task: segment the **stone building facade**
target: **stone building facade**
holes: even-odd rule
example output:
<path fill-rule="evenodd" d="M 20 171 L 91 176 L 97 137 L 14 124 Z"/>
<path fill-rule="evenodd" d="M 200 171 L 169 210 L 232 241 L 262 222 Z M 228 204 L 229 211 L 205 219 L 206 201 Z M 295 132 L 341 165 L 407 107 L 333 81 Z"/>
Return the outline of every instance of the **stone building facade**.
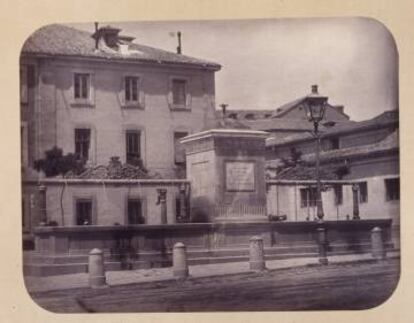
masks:
<path fill-rule="evenodd" d="M 183 155 L 177 147 L 178 138 L 202 130 L 209 121 L 215 118 L 215 99 L 214 74 L 221 68 L 218 64 L 133 43 L 131 37 L 122 36 L 119 29 L 106 26 L 98 28 L 94 35 L 61 25 L 50 25 L 37 30 L 26 42 L 22 50 L 21 61 L 21 94 L 23 162 L 28 176 L 34 160 L 42 158 L 45 151 L 55 146 L 63 149 L 64 153 L 72 152 L 88 160 L 89 164 L 107 164 L 111 156 L 119 156 L 122 163 L 134 158 L 141 159 L 145 167 L 168 178 L 175 177 L 175 169 L 183 163 Z"/>
<path fill-rule="evenodd" d="M 222 67 L 216 63 L 134 43 L 132 37 L 122 35 L 121 29 L 109 26 L 97 27 L 94 34 L 61 25 L 50 25 L 41 28 L 32 34 L 23 46 L 20 59 L 21 81 L 21 132 L 23 188 L 22 217 L 23 231 L 30 233 L 42 220 L 43 207 L 48 213 L 47 220 L 57 224 L 76 225 L 80 213 L 88 213 L 89 224 L 128 224 L 128 196 L 140 202 L 135 204 L 140 210 L 135 212 L 142 216 L 144 223 L 159 223 L 159 206 L 157 202 L 157 188 L 167 187 L 168 223 L 175 223 L 179 201 L 180 183 L 168 184 L 155 181 L 141 185 L 123 185 L 111 182 L 106 188 L 104 183 L 93 184 L 75 180 L 74 185 L 64 180 L 46 183 L 45 207 L 40 204 L 38 184 L 42 183 L 44 175 L 33 168 L 34 161 L 43 158 L 46 151 L 56 146 L 62 149 L 64 154 L 73 153 L 80 159 L 86 160 L 87 166 L 106 165 L 116 155 L 122 163 L 141 164 L 159 179 L 175 179 L 185 177 L 185 155 L 179 143 L 180 138 L 200 131 L 215 119 L 215 73 Z M 109 220 L 105 215 L 112 214 Z"/>

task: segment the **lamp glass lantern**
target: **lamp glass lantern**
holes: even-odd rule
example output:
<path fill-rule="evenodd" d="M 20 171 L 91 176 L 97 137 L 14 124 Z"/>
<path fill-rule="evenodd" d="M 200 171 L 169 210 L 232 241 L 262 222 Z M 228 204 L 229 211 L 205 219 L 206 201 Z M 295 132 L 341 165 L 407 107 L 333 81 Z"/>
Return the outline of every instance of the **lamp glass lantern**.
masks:
<path fill-rule="evenodd" d="M 305 99 L 305 104 L 309 121 L 316 123 L 318 123 L 322 120 L 323 120 L 326 108 L 326 104 L 328 99 L 328 97 L 320 95 L 318 92 L 318 88 L 317 85 L 312 85 L 312 92 Z"/>

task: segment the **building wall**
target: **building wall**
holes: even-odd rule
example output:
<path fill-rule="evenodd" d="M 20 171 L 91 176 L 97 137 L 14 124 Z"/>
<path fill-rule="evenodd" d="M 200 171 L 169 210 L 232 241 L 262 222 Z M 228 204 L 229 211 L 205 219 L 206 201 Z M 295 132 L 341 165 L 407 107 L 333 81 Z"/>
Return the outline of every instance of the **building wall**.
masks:
<path fill-rule="evenodd" d="M 37 146 L 33 159 L 42 158 L 44 151 L 56 145 L 64 150 L 64 153 L 74 152 L 74 128 L 85 127 L 91 128 L 92 146 L 90 152 L 91 163 L 107 164 L 111 156 L 118 156 L 125 162 L 125 130 L 141 130 L 141 154 L 146 167 L 167 177 L 174 177 L 174 131 L 199 132 L 205 125 L 207 120 L 214 118 L 214 72 L 196 69 L 147 66 L 143 65 L 111 62 L 101 63 L 82 60 L 49 59 L 37 61 L 38 97 L 37 115 L 27 115 L 27 120 L 36 122 L 37 134 L 33 137 L 36 142 L 30 141 L 29 146 Z M 75 72 L 86 72 L 92 75 L 91 105 L 75 105 L 73 83 Z M 143 108 L 126 108 L 123 104 L 123 80 L 126 75 L 138 76 L 141 81 L 140 102 Z M 187 80 L 188 101 L 190 109 L 177 111 L 171 109 L 171 81 L 175 77 Z"/>
<path fill-rule="evenodd" d="M 128 224 L 127 217 L 127 198 L 139 198 L 142 202 L 142 210 L 146 224 L 161 224 L 161 206 L 157 203 L 158 197 L 157 188 L 163 188 L 167 189 L 167 223 L 176 223 L 176 199 L 179 198 L 179 183 L 170 185 L 160 184 L 155 183 L 151 184 L 115 184 L 107 183 L 97 184 L 83 183 L 79 180 L 77 184 L 66 184 L 62 181 L 56 183 L 47 185 L 46 196 L 46 209 L 48 221 L 56 221 L 58 225 L 72 226 L 76 224 L 76 211 L 75 207 L 76 199 L 91 199 L 93 202 L 93 224 L 98 225 L 113 225 L 116 223 L 123 225 Z M 29 213 L 26 215 L 27 219 L 31 223 L 31 227 L 27 227 L 27 232 L 39 225 L 41 220 L 38 214 L 38 196 L 37 185 L 29 184 L 24 185 L 25 195 L 33 198 L 27 202 L 26 207 L 31 208 Z M 62 208 L 63 210 L 63 221 L 62 218 Z"/>
<path fill-rule="evenodd" d="M 287 221 L 306 221 L 308 217 L 312 221 L 316 216 L 316 206 L 305 207 L 301 207 L 300 198 L 300 189 L 307 187 L 302 185 L 280 186 L 272 185 L 268 194 L 268 200 L 272 201 L 268 205 L 268 210 L 269 214 L 278 215 L 287 215 Z M 361 219 L 382 219 L 389 218 L 393 219 L 393 224 L 398 226 L 400 222 L 399 217 L 400 214 L 399 201 L 386 201 L 386 191 L 384 182 L 386 178 L 394 178 L 391 176 L 380 176 L 369 178 L 361 178 L 357 181 L 367 182 L 368 188 L 368 202 L 359 204 L 359 213 Z M 343 203 L 339 205 L 335 205 L 335 195 L 332 187 L 322 193 L 322 197 L 325 220 L 341 220 L 352 219 L 353 215 L 353 195 L 351 186 L 347 185 L 343 187 Z M 277 204 L 277 196 L 279 193 L 279 208 Z"/>

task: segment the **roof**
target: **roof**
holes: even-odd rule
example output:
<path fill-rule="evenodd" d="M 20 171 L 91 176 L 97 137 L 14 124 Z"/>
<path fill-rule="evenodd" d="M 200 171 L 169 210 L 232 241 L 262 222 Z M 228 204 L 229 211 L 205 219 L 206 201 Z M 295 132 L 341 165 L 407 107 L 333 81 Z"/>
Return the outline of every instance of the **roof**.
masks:
<path fill-rule="evenodd" d="M 219 118 L 213 120 L 209 120 L 206 122 L 206 126 L 201 130 L 203 131 L 213 129 L 250 129 L 250 127 L 249 127 L 237 120 L 230 118 L 221 118 L 217 117 Z"/>
<path fill-rule="evenodd" d="M 372 130 L 386 127 L 396 125 L 394 126 L 398 126 L 399 119 L 398 118 L 398 110 L 389 110 L 371 119 L 358 122 L 352 121 L 341 122 L 337 122 L 334 126 L 330 127 L 321 127 L 322 137 L 327 137 L 336 136 L 342 134 L 357 132 L 361 131 Z M 272 137 L 267 139 L 266 144 L 268 146 L 283 145 L 290 144 L 302 141 L 313 140 L 313 137 L 311 133 L 301 133 L 297 134 L 294 134 L 290 136 L 279 138 Z"/>
<path fill-rule="evenodd" d="M 226 112 L 226 116 L 230 118 L 242 120 L 243 119 L 249 118 L 250 114 L 251 116 L 252 114 L 253 118 L 249 120 L 260 119 L 266 119 L 272 117 L 274 110 L 272 109 L 228 109 Z M 216 110 L 216 114 L 219 118 L 223 115 L 221 110 Z"/>
<path fill-rule="evenodd" d="M 243 120 L 242 122 L 246 125 L 253 129 L 260 130 L 272 131 L 279 130 L 306 131 L 310 131 L 314 128 L 312 124 L 306 120 L 290 119 L 285 118 L 281 119 L 273 118 L 272 119 L 250 120 Z"/>
<path fill-rule="evenodd" d="M 398 150 L 399 146 L 399 139 L 398 132 L 394 131 L 385 138 L 377 143 L 366 145 L 352 147 L 340 149 L 336 150 L 324 151 L 320 153 L 320 158 L 321 162 L 328 162 L 340 159 L 349 158 L 353 158 L 361 156 L 369 156 L 375 154 Z M 306 154 L 301 157 L 304 162 L 314 162 L 315 158 L 315 154 Z"/>
<path fill-rule="evenodd" d="M 276 177 L 277 179 L 294 180 L 315 180 L 315 169 L 316 168 L 302 165 L 297 165 L 297 166 L 285 169 L 278 173 Z M 340 179 L 337 173 L 338 166 L 328 165 L 324 165 L 320 167 L 319 174 L 321 180 L 336 180 Z"/>
<path fill-rule="evenodd" d="M 308 96 L 304 96 L 289 102 L 275 109 L 272 118 L 278 118 L 282 117 L 295 108 L 301 104 Z M 327 107 L 334 109 L 337 112 L 349 119 L 349 116 L 345 113 L 343 111 L 343 106 L 335 106 L 331 104 L 327 103 Z"/>
<path fill-rule="evenodd" d="M 381 128 L 389 125 L 398 124 L 399 120 L 399 115 L 398 110 L 390 110 L 385 112 L 371 119 L 366 120 L 358 122 L 348 123 L 342 123 L 330 129 L 323 135 L 343 134 L 343 133 L 359 131 L 367 130 L 372 129 Z"/>
<path fill-rule="evenodd" d="M 341 171 L 340 169 L 344 165 L 328 163 L 331 162 L 341 160 L 345 158 L 353 158 L 361 156 L 368 157 L 379 153 L 392 152 L 398 149 L 398 132 L 395 131 L 379 143 L 368 145 L 354 147 L 337 150 L 322 152 L 320 156 L 322 164 L 320 167 L 320 178 L 323 180 L 335 180 L 342 179 L 340 175 Z M 286 168 L 279 172 L 276 176 L 277 179 L 296 180 L 315 180 L 315 166 L 308 164 L 315 161 L 315 153 L 301 156 L 302 161 L 303 162 L 292 167 Z M 270 161 L 267 161 L 267 165 L 274 168 L 280 165 L 279 161 L 274 160 Z"/>
<path fill-rule="evenodd" d="M 275 109 L 272 117 L 275 118 L 283 116 L 285 114 L 290 111 L 301 103 L 306 99 L 306 96 L 304 96 L 284 104 Z"/>
<path fill-rule="evenodd" d="M 95 40 L 89 32 L 78 30 L 74 28 L 58 24 L 53 24 L 42 27 L 33 33 L 25 42 L 22 49 L 22 54 L 62 56 L 63 57 L 70 56 L 82 57 L 86 58 L 122 60 L 138 62 L 179 64 L 216 70 L 222 68 L 219 64 L 205 60 L 192 57 L 147 46 L 134 43 L 130 43 L 130 51 L 127 55 L 117 51 L 104 51 L 95 49 Z"/>

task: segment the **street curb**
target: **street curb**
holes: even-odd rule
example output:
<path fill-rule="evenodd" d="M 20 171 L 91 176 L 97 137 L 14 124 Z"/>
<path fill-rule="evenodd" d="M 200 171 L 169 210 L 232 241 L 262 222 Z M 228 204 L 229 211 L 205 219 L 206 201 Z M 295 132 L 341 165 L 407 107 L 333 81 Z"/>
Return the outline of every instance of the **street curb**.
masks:
<path fill-rule="evenodd" d="M 378 260 L 373 258 L 367 259 L 344 260 L 330 261 L 327 266 L 317 263 L 311 263 L 298 265 L 294 265 L 278 268 L 271 269 L 267 268 L 262 271 L 257 271 L 251 270 L 229 273 L 215 274 L 199 276 L 192 276 L 191 274 L 186 279 L 168 278 L 144 281 L 115 284 L 108 284 L 108 288 L 131 286 L 136 286 L 154 283 L 182 283 L 188 281 L 194 281 L 202 279 L 217 278 L 221 278 L 239 275 L 245 276 L 250 275 L 254 275 L 259 276 L 274 272 L 294 269 L 320 267 L 328 267 L 331 265 L 340 265 L 364 263 L 366 264 L 373 263 L 380 263 L 389 260 L 400 259 L 400 254 L 388 256 L 384 259 Z M 86 286 L 82 287 L 75 287 L 41 291 L 29 291 L 29 293 L 34 294 L 46 293 L 67 290 L 67 291 L 74 290 L 90 290 L 90 288 Z"/>

